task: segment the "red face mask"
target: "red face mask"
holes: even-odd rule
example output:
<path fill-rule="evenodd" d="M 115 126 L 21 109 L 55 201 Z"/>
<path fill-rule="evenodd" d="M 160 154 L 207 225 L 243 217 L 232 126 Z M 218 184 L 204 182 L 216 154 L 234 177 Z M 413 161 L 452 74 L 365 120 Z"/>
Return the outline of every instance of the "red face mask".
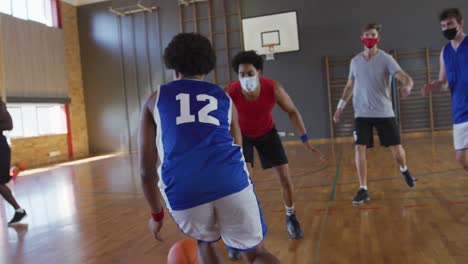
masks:
<path fill-rule="evenodd" d="M 362 42 L 366 47 L 370 49 L 374 47 L 379 41 L 379 39 L 377 38 L 362 38 Z"/>

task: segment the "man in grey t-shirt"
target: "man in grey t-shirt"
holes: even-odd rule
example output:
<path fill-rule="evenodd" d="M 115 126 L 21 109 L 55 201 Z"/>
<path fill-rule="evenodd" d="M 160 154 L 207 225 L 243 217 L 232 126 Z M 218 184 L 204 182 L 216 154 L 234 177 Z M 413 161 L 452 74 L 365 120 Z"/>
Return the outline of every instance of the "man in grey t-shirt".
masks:
<path fill-rule="evenodd" d="M 341 114 L 348 100 L 353 96 L 353 101 L 355 116 L 355 143 L 356 167 L 360 182 L 360 189 L 353 200 L 353 204 L 360 204 L 370 199 L 367 190 L 367 171 L 366 148 L 373 146 L 373 128 L 376 127 L 381 145 L 390 148 L 394 157 L 400 166 L 400 170 L 404 176 L 407 185 L 412 188 L 415 183 L 407 167 L 405 152 L 400 142 L 400 136 L 394 113 L 390 94 L 391 90 L 390 80 L 392 76 L 401 82 L 399 89 L 402 97 L 406 97 L 410 94 L 413 84 L 412 78 L 405 73 L 391 56 L 378 48 L 377 44 L 380 39 L 381 24 L 370 23 L 363 28 L 361 39 L 364 45 L 364 51 L 358 54 L 351 60 L 349 78 L 334 116 L 335 123 L 339 122 Z"/>

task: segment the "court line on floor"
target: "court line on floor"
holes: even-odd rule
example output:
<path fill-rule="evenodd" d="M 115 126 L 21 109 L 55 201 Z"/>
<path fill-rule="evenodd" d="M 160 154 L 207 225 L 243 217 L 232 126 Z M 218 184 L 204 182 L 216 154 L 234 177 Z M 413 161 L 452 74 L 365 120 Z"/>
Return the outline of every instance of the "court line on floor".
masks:
<path fill-rule="evenodd" d="M 330 194 L 326 209 L 325 215 L 322 221 L 319 238 L 316 249 L 315 250 L 313 259 L 313 263 L 317 263 L 318 256 L 320 249 L 322 239 L 324 235 L 327 220 L 331 204 L 334 200 L 335 196 L 336 186 L 340 171 L 342 160 L 343 153 L 340 151 L 337 167 L 333 184 L 331 193 Z"/>
<path fill-rule="evenodd" d="M 463 186 L 465 187 L 456 187 L 436 188 L 424 188 L 406 189 L 397 189 L 379 190 L 369 191 L 370 194 L 389 193 L 405 193 L 424 192 L 435 192 L 456 191 L 468 191 L 468 186 Z M 346 191 L 342 192 L 338 192 L 337 194 L 353 194 L 356 192 L 354 191 Z M 312 194 L 320 194 L 316 192 Z"/>
<path fill-rule="evenodd" d="M 315 174 L 326 171 L 332 164 L 326 164 L 326 165 L 319 167 L 321 168 L 311 170 L 307 170 L 296 174 L 291 174 L 291 178 L 295 179 L 305 177 L 309 177 L 310 175 L 308 174 Z M 277 179 L 273 178 L 272 179 L 260 180 L 256 180 L 254 179 L 255 184 L 263 183 L 276 182 L 277 182 Z"/>
<path fill-rule="evenodd" d="M 415 177 L 419 179 L 426 178 L 434 178 L 453 177 L 467 177 L 468 175 L 467 173 L 445 173 L 441 174 L 435 173 L 430 173 L 432 174 L 420 175 L 415 175 Z M 384 177 L 374 178 L 369 178 L 368 181 L 371 182 L 375 182 L 391 180 L 398 180 L 402 178 L 401 176 L 388 176 Z M 349 179 L 347 180 L 343 180 L 338 183 L 338 185 L 343 185 L 354 184 L 360 181 L 357 179 Z"/>

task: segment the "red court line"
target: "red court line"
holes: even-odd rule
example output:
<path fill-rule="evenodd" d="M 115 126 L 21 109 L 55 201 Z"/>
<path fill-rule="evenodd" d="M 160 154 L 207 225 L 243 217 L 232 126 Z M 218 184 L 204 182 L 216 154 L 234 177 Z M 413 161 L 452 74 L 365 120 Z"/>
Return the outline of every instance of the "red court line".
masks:
<path fill-rule="evenodd" d="M 415 208 L 427 207 L 429 205 L 425 204 L 418 204 L 414 205 L 410 205 L 402 206 L 406 209 Z"/>
<path fill-rule="evenodd" d="M 468 201 L 458 201 L 456 202 L 453 201 L 449 202 L 449 204 L 454 205 L 468 204 Z"/>
<path fill-rule="evenodd" d="M 379 210 L 383 208 L 381 207 L 365 207 L 363 208 L 357 208 L 360 210 L 364 211 Z"/>

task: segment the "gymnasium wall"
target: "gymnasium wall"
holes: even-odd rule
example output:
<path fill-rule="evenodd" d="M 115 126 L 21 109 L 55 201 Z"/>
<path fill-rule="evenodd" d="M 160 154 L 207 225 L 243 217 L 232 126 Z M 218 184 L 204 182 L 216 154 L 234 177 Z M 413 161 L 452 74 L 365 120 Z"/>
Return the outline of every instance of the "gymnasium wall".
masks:
<path fill-rule="evenodd" d="M 88 135 L 83 90 L 83 86 L 81 70 L 80 50 L 78 36 L 78 29 L 76 9 L 77 8 L 63 2 L 61 3 L 62 27 L 64 32 L 65 44 L 65 55 L 68 79 L 69 93 L 71 99 L 70 110 L 70 117 L 72 133 L 72 139 L 74 154 L 75 158 L 85 157 L 89 155 L 88 144 Z M 60 162 L 68 160 L 68 152 L 67 135 L 54 135 L 41 137 L 14 139 L 12 141 L 12 162 L 13 164 L 19 161 L 26 161 L 29 167 L 33 167 Z M 52 157 L 48 154 L 53 151 L 60 151 L 60 155 Z"/>
<path fill-rule="evenodd" d="M 376 21 L 383 24 L 383 39 L 381 45 L 382 49 L 412 49 L 428 47 L 441 47 L 445 42 L 439 29 L 437 14 L 442 8 L 456 6 L 468 13 L 468 1 L 462 0 L 395 1 L 375 0 L 346 1 L 256 0 L 241 0 L 242 17 L 249 17 L 294 10 L 298 10 L 298 18 L 301 50 L 299 52 L 276 54 L 276 61 L 269 61 L 265 63 L 264 75 L 276 79 L 282 83 L 300 110 L 312 138 L 328 138 L 330 134 L 329 127 L 328 96 L 324 72 L 323 57 L 327 55 L 342 55 L 347 56 L 361 51 L 362 47 L 359 39 L 360 27 L 367 22 Z M 121 32 L 118 19 L 108 11 L 109 2 L 78 7 L 81 47 L 90 143 L 92 153 L 98 153 L 127 150 L 135 150 L 136 133 L 140 100 L 151 90 L 150 83 L 144 79 L 148 79 L 148 63 L 145 57 L 146 49 L 132 49 L 132 35 L 137 37 L 136 43 L 150 41 L 150 53 L 161 54 L 171 37 L 179 31 L 177 0 L 157 1 L 161 9 L 156 13 L 146 15 L 154 21 L 146 24 L 137 16 L 132 20 L 126 17 L 122 22 Z M 171 75 L 160 65 L 159 69 L 153 65 L 163 64 L 158 56 L 150 55 L 152 81 L 153 85 L 172 80 Z M 286 115 L 276 108 L 274 114 L 279 131 L 295 132 Z M 121 54 L 120 47 L 120 32 L 124 38 L 124 45 L 128 45 Z M 141 35 L 140 31 L 146 29 L 154 35 L 148 37 Z M 296 139 L 298 137 L 289 137 L 285 140 Z M 138 93 L 138 97 L 131 93 Z"/>
<path fill-rule="evenodd" d="M 125 17 L 121 18 L 109 12 L 110 2 L 82 6 L 78 8 L 79 25 L 83 72 L 89 133 L 90 151 L 94 153 L 105 153 L 123 151 L 136 151 L 140 109 L 145 99 L 157 85 L 173 79 L 171 71 L 165 71 L 163 67 L 162 56 L 163 49 L 178 31 L 178 8 L 177 1 L 158 1 L 161 11 L 143 14 L 137 14 L 132 17 Z"/>

